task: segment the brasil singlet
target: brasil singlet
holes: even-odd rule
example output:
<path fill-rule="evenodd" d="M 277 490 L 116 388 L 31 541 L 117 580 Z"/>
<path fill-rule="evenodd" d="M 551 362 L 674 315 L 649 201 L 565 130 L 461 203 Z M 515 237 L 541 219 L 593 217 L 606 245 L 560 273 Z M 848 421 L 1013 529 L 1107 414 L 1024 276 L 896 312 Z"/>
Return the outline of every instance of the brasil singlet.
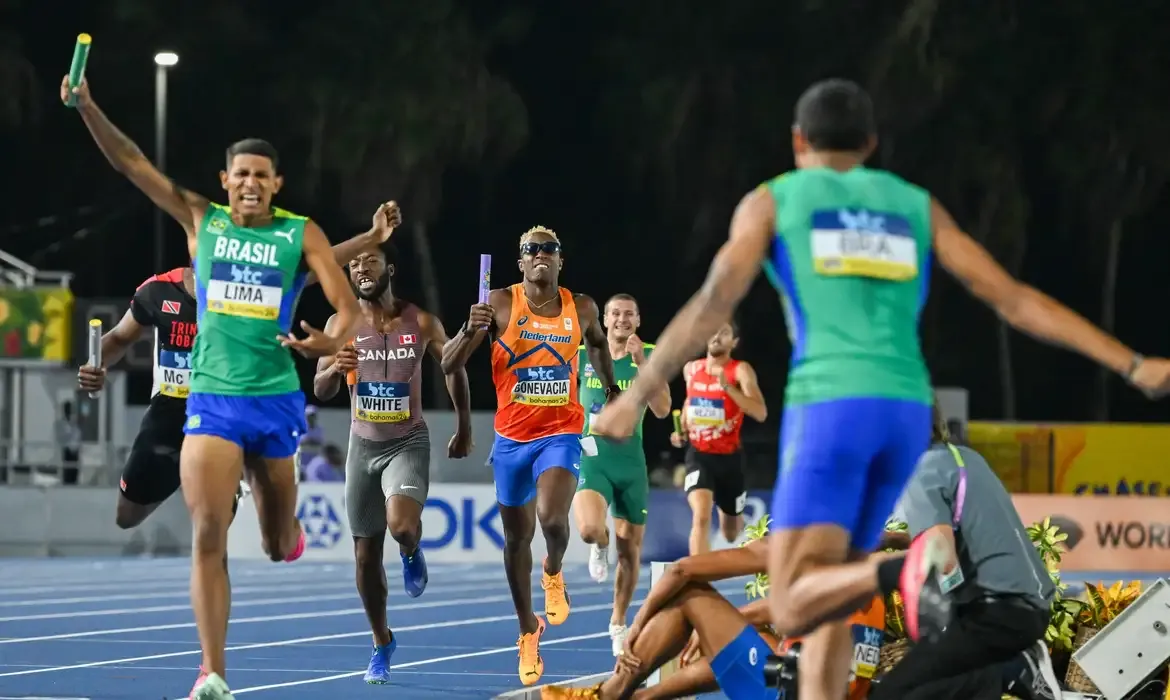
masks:
<path fill-rule="evenodd" d="M 718 378 L 708 371 L 708 359 L 704 358 L 687 363 L 683 372 L 686 385 L 685 413 L 687 424 L 687 439 L 691 446 L 699 452 L 713 454 L 731 454 L 740 449 L 740 434 L 743 422 L 743 411 L 723 388 Z M 723 375 L 728 384 L 734 384 L 737 380 L 738 360 L 730 359 L 723 365 Z"/>
<path fill-rule="evenodd" d="M 577 311 L 571 292 L 563 287 L 559 289 L 562 313 L 553 317 L 538 316 L 530 312 L 522 284 L 511 285 L 511 314 L 506 328 L 500 329 L 498 337 L 492 345 L 491 360 L 497 403 L 494 427 L 497 435 L 520 443 L 561 434 L 580 434 L 584 426 L 584 410 L 578 400 L 577 350 L 582 338 Z"/>
<path fill-rule="evenodd" d="M 589 361 L 586 348 L 582 345 L 578 350 L 578 365 L 580 369 L 579 400 L 586 413 L 586 424 L 583 434 L 588 435 L 593 416 L 597 414 L 606 403 L 605 387 Z M 597 440 L 598 459 L 609 460 L 628 458 L 645 464 L 645 455 L 642 444 L 643 429 L 641 419 L 635 425 L 632 438 L 624 440 Z M 615 381 L 623 392 L 627 390 L 637 375 L 638 370 L 630 354 L 623 357 L 612 361 Z M 644 355 L 649 358 L 654 348 L 653 344 L 643 343 Z M 644 416 L 646 407 L 642 407 Z"/>
<path fill-rule="evenodd" d="M 811 403 L 848 397 L 872 397 L 931 402 L 931 384 L 920 346 L 918 320 L 928 292 L 931 255 L 930 194 L 891 173 L 860 167 L 844 172 L 824 168 L 795 170 L 765 183 L 776 204 L 776 230 L 770 258 L 764 265 L 769 278 L 780 293 L 793 350 L 785 399 L 787 404 Z"/>
<path fill-rule="evenodd" d="M 183 279 L 185 268 L 178 268 L 149 278 L 138 287 L 130 303 L 131 316 L 141 325 L 153 328 L 154 343 L 152 401 L 158 396 L 186 400 L 190 386 L 190 353 L 196 336 L 197 320 L 195 299 L 187 292 Z"/>
<path fill-rule="evenodd" d="M 309 277 L 302 255 L 303 234 L 307 218 L 274 208 L 272 222 L 262 227 L 250 228 L 234 225 L 228 208 L 214 203 L 207 210 L 198 232 L 194 264 L 198 302 L 199 330 L 192 355 L 191 392 L 234 396 L 273 395 L 299 391 L 300 384 L 290 349 L 282 347 L 276 336 L 289 333 L 296 303 Z"/>
<path fill-rule="evenodd" d="M 384 441 L 400 438 L 424 424 L 421 411 L 421 376 L 419 372 L 425 348 L 418 319 L 418 307 L 404 302 L 387 333 L 382 333 L 364 318 L 356 331 L 353 344 L 358 356 L 358 368 L 347 377 L 350 388 L 353 411 L 352 432 L 367 440 Z"/>

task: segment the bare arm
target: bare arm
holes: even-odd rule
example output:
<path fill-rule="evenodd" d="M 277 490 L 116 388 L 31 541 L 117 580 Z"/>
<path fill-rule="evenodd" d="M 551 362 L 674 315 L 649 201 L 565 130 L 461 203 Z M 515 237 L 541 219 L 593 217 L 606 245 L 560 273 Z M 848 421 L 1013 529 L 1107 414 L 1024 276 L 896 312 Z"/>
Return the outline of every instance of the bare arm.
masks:
<path fill-rule="evenodd" d="M 360 319 L 360 308 L 351 287 L 342 270 L 335 263 L 328 240 L 321 228 L 314 221 L 307 221 L 304 229 L 303 253 L 311 273 L 315 273 L 319 280 L 326 298 L 336 311 L 332 328 L 326 328 L 325 333 L 339 349 L 352 336 Z"/>
<path fill-rule="evenodd" d="M 464 367 L 471 355 L 489 335 L 494 338 L 498 330 L 507 323 L 511 313 L 511 296 L 508 290 L 496 289 L 490 291 L 488 304 L 491 308 L 491 320 L 490 327 L 486 328 L 471 324 L 471 319 L 445 344 L 442 354 L 442 369 L 446 375 Z M 476 309 L 487 312 L 477 304 L 472 307 L 472 316 L 476 316 Z"/>
<path fill-rule="evenodd" d="M 686 360 L 699 352 L 707 341 L 720 327 L 731 319 L 735 307 L 744 296 L 757 276 L 771 244 L 775 209 L 771 195 L 766 188 L 761 187 L 746 195 L 738 206 L 732 220 L 729 239 L 717 252 L 703 286 L 678 313 L 657 340 L 655 351 L 630 389 L 637 401 L 646 402 L 665 383 L 675 377 Z"/>
<path fill-rule="evenodd" d="M 636 616 L 633 624 L 641 628 L 655 614 L 674 598 L 688 583 L 695 582 L 708 583 L 736 577 L 764 573 L 767 565 L 767 539 L 753 541 L 744 546 L 685 557 L 677 562 L 652 588 Z"/>
<path fill-rule="evenodd" d="M 664 384 L 661 390 L 650 398 L 648 406 L 650 410 L 657 418 L 662 419 L 667 418 L 671 412 L 671 405 L 672 399 L 669 384 Z"/>
<path fill-rule="evenodd" d="M 128 310 L 113 328 L 102 336 L 101 343 L 102 367 L 110 367 L 116 364 L 123 358 L 129 347 L 139 339 L 146 330 L 133 316 L 132 311 Z"/>
<path fill-rule="evenodd" d="M 208 206 L 208 200 L 179 186 L 159 171 L 132 140 L 115 127 L 97 105 L 89 98 L 87 86 L 83 86 L 84 91 L 78 100 L 77 109 L 96 143 L 114 169 L 125 176 L 157 206 L 163 210 L 182 226 L 190 241 L 196 236 L 196 230 Z"/>
<path fill-rule="evenodd" d="M 608 340 L 599 320 L 600 316 L 599 310 L 594 300 L 587 295 L 579 294 L 574 299 L 578 314 L 578 320 L 582 327 L 582 336 L 588 358 L 607 393 L 607 399 L 610 387 L 616 386 L 613 363 L 608 344 Z"/>
<path fill-rule="evenodd" d="M 749 416 L 758 422 L 763 422 L 767 417 L 767 407 L 758 385 L 758 379 L 753 367 L 746 362 L 740 362 L 737 368 L 737 383 L 724 383 L 724 388 L 732 400 Z"/>
<path fill-rule="evenodd" d="M 445 383 L 457 416 L 457 430 L 464 428 L 470 429 L 470 399 L 468 378 L 464 367 L 460 366 L 449 373 L 445 372 Z M 444 326 L 438 318 L 430 314 L 420 314 L 420 325 L 427 338 L 427 351 L 442 367 L 446 345 L 451 341 L 446 335 Z"/>
<path fill-rule="evenodd" d="M 313 382 L 313 392 L 317 398 L 324 401 L 333 398 L 339 392 L 341 385 L 342 373 L 336 369 L 336 355 L 327 355 L 318 359 L 316 371 Z M 323 330 L 327 334 L 332 332 L 337 322 L 337 314 L 333 314 L 328 319 Z"/>
<path fill-rule="evenodd" d="M 1009 325 L 1040 340 L 1076 351 L 1123 376 L 1129 375 L 1135 363 L 1136 353 L 1118 340 L 1102 331 L 1078 314 L 1045 294 L 1012 278 L 990 255 L 985 249 L 959 228 L 945 208 L 932 199 L 931 210 L 933 244 L 940 264 L 966 287 L 975 296 L 992 308 Z"/>

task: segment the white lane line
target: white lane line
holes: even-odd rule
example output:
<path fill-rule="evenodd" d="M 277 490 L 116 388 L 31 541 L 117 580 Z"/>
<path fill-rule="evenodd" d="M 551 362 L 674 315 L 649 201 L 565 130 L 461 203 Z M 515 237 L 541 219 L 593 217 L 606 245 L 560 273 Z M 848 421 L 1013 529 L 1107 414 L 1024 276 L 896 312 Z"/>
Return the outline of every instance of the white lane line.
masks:
<path fill-rule="evenodd" d="M 195 622 L 188 622 L 123 628 L 96 630 L 29 637 L 0 638 L 0 645 L 71 639 L 129 633 L 183 629 L 196 627 Z M 343 609 L 230 619 L 229 624 L 234 625 L 292 620 L 314 619 L 347 615 L 365 614 L 364 608 L 355 607 Z M 502 602 L 511 600 L 511 594 L 477 598 L 431 601 L 387 606 L 387 610 L 413 610 L 448 607 L 469 604 Z M 573 595 L 581 596 L 607 594 L 609 590 L 599 589 L 595 591 L 587 590 Z"/>
<path fill-rule="evenodd" d="M 505 646 L 474 652 L 426 659 L 389 666 L 391 670 L 395 670 L 497 654 L 516 651 L 516 645 Z M 299 686 L 361 676 L 365 674 L 364 670 L 316 678 L 250 687 L 232 691 L 233 695 L 266 690 Z M 608 637 L 608 632 L 600 632 L 557 639 L 541 641 L 541 647 L 604 637 Z"/>
<path fill-rule="evenodd" d="M 187 611 L 191 609 L 190 603 L 171 605 L 112 609 L 80 610 L 52 613 L 42 613 L 16 616 L 0 617 L 0 622 L 9 622 L 122 615 L 130 615 L 140 613 L 158 613 Z M 348 589 L 345 593 L 308 595 L 292 597 L 268 597 L 257 600 L 232 601 L 232 608 L 256 606 L 277 605 L 351 599 L 356 595 L 353 591 L 353 582 L 347 582 L 344 586 Z M 482 590 L 484 585 L 438 585 L 430 587 L 444 594 L 471 592 Z M 497 581 L 499 577 L 491 576 L 461 578 L 463 584 L 472 584 L 478 581 Z M 252 588 L 233 590 L 233 595 L 239 593 Z M 305 586 L 301 585 L 296 590 L 301 593 L 305 590 Z"/>
<path fill-rule="evenodd" d="M 64 666 L 29 669 L 19 671 L 0 673 L 0 678 L 5 677 L 21 676 L 107 666 L 187 656 L 198 656 L 202 654 L 200 648 L 176 652 L 98 661 Z M 367 629 L 359 632 L 341 633 L 232 646 L 226 647 L 225 652 L 288 646 L 340 639 L 369 637 L 371 632 Z M 396 632 L 402 632 L 460 627 L 471 625 L 515 620 L 515 613 L 455 621 L 442 621 L 395 628 Z M 612 609 L 612 602 L 597 605 L 573 607 L 574 612 L 592 612 Z M 609 634 L 607 632 L 596 635 L 577 638 L 568 638 L 564 641 L 575 641 Z M 460 601 L 459 604 L 470 603 L 474 605 L 474 601 Z M 632 601 L 632 605 L 640 604 L 642 600 Z M 516 645 L 511 645 L 505 650 L 514 650 Z"/>

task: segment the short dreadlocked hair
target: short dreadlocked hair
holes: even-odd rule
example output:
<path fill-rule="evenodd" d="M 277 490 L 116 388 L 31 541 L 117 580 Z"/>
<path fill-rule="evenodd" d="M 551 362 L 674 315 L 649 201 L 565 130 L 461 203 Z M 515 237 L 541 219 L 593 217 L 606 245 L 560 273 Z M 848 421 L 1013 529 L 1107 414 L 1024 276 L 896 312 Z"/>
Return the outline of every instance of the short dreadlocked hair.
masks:
<path fill-rule="evenodd" d="M 530 240 L 534 235 L 543 234 L 550 236 L 555 241 L 560 242 L 558 235 L 552 229 L 539 225 L 537 225 L 527 230 L 520 238 L 519 244 L 522 245 Z"/>

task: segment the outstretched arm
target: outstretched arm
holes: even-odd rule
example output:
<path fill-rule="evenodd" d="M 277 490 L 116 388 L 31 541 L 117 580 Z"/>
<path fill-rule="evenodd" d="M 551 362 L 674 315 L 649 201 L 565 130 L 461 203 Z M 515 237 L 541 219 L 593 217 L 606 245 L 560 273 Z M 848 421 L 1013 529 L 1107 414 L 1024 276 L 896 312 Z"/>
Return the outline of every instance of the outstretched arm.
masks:
<path fill-rule="evenodd" d="M 985 249 L 959 228 L 955 221 L 942 205 L 932 199 L 931 218 L 934 247 L 941 265 L 1012 327 L 1048 343 L 1071 349 L 1128 378 L 1139 363 L 1139 356 L 1123 343 L 1099 329 L 1077 313 L 1038 290 L 1011 277 Z"/>
<path fill-rule="evenodd" d="M 772 240 L 775 208 L 771 194 L 764 186 L 743 197 L 732 219 L 729 239 L 717 252 L 703 286 L 678 313 L 657 340 L 655 351 L 630 389 L 636 400 L 644 404 L 662 385 L 675 377 L 685 362 L 699 352 L 707 341 L 720 327 L 731 319 L 734 309 L 747 292 L 758 274 Z"/>
<path fill-rule="evenodd" d="M 763 422 L 767 417 L 767 407 L 758 384 L 757 376 L 752 366 L 746 362 L 740 362 L 737 368 L 737 383 L 726 382 L 726 377 L 720 374 L 720 381 L 724 389 L 732 400 L 749 416 L 758 422 Z"/>
<path fill-rule="evenodd" d="M 335 263 L 343 268 L 363 251 L 378 247 L 389 239 L 395 229 L 401 222 L 401 213 L 396 202 L 390 201 L 380 206 L 373 216 L 371 228 L 366 232 L 358 234 L 343 242 L 331 247 Z M 311 272 L 306 281 L 306 285 L 311 285 L 317 282 L 316 274 Z"/>
<path fill-rule="evenodd" d="M 329 354 L 335 354 L 352 336 L 360 319 L 360 309 L 353 291 L 341 268 L 335 264 L 328 240 L 321 228 L 314 221 L 307 221 L 304 228 L 303 243 L 303 254 L 310 271 L 317 275 L 326 298 L 336 311 L 334 326 L 323 333 L 331 342 L 332 350 Z"/>
<path fill-rule="evenodd" d="M 208 200 L 179 186 L 159 171 L 132 140 L 116 128 L 91 98 L 87 84 L 84 80 L 74 91 L 77 98 L 77 110 L 98 146 L 114 169 L 125 176 L 155 204 L 166 212 L 182 226 L 189 240 L 195 238 L 196 230 L 208 206 Z M 67 75 L 62 84 L 61 96 L 64 101 L 69 95 L 69 84 Z"/>
<path fill-rule="evenodd" d="M 588 358 L 606 391 L 607 399 L 610 393 L 610 388 L 616 386 L 613 363 L 609 348 L 608 340 L 599 320 L 600 316 L 599 310 L 594 300 L 586 295 L 580 294 L 575 296 L 574 300 L 577 307 L 578 320 L 582 327 L 582 336 Z"/>
<path fill-rule="evenodd" d="M 473 352 L 489 336 L 494 337 L 498 329 L 507 323 L 511 313 L 511 296 L 507 290 L 496 289 L 490 291 L 488 304 L 476 304 L 471 307 L 468 321 L 464 323 L 459 332 L 444 345 L 441 364 L 445 374 L 449 375 L 459 369 L 463 368 Z"/>

